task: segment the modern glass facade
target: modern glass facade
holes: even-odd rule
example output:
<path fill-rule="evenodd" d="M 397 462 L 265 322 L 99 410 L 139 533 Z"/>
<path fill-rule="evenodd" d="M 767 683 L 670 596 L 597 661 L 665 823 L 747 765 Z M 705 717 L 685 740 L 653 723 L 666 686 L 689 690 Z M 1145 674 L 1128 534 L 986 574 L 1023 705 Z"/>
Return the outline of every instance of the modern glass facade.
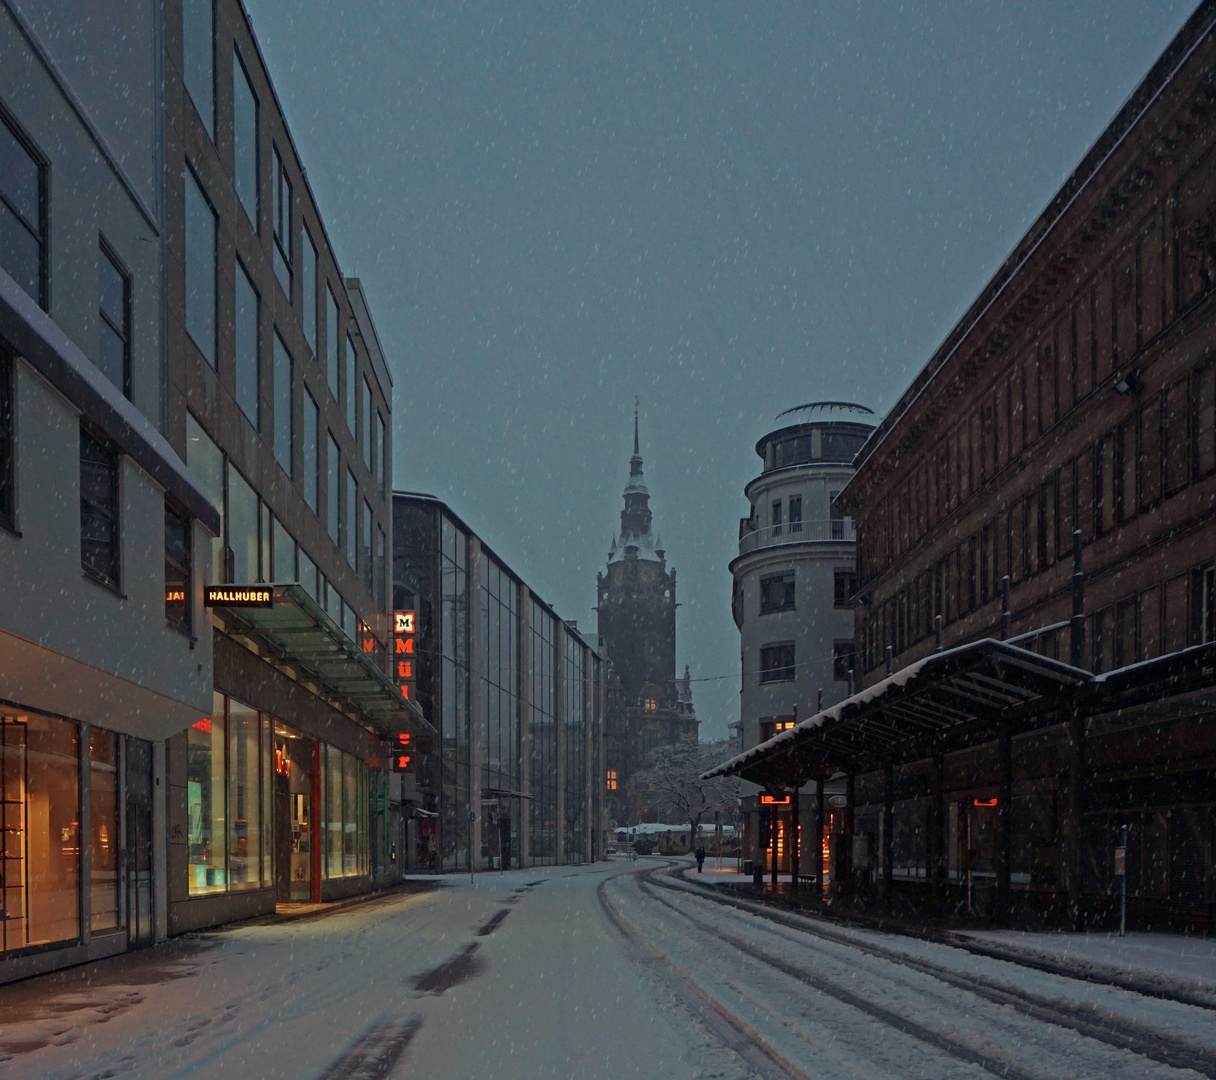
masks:
<path fill-rule="evenodd" d="M 531 685 L 529 726 L 530 730 L 532 801 L 531 842 L 532 861 L 537 865 L 549 865 L 558 861 L 558 826 L 560 811 L 558 800 L 558 762 L 559 758 L 556 679 L 557 669 L 555 618 L 541 603 L 533 600 L 529 617 Z"/>
<path fill-rule="evenodd" d="M 393 601 L 396 612 L 414 611 L 419 628 L 412 694 L 440 734 L 415 747 L 415 819 L 412 828 L 411 866 L 421 869 L 456 870 L 588 861 L 599 848 L 602 775 L 598 745 L 602 725 L 598 684 L 599 659 L 570 624 L 563 622 L 443 504 L 427 496 L 394 495 Z"/>

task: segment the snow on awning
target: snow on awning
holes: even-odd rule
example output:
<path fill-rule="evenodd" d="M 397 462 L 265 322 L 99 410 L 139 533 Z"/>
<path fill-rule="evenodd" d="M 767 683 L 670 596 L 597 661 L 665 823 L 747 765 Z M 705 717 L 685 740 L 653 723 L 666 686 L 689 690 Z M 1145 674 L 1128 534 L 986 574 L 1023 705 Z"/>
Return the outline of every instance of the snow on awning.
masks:
<path fill-rule="evenodd" d="M 704 773 L 702 778 L 735 775 L 764 786 L 803 784 L 814 769 L 834 771 L 880 760 L 899 753 L 899 749 L 958 727 L 1054 696 L 1062 690 L 1094 682 L 1091 673 L 1042 656 L 1006 642 L 984 639 L 931 655 L 904 668 L 885 679 Z"/>
<path fill-rule="evenodd" d="M 409 732 L 415 735 L 434 731 L 417 705 L 403 697 L 400 689 L 358 645 L 347 636 L 298 583 L 263 586 L 273 594 L 269 607 L 213 605 L 212 611 L 222 619 L 226 632 L 251 639 L 267 659 L 295 670 L 305 681 L 316 683 L 337 708 L 354 713 L 369 729 L 390 737 Z"/>

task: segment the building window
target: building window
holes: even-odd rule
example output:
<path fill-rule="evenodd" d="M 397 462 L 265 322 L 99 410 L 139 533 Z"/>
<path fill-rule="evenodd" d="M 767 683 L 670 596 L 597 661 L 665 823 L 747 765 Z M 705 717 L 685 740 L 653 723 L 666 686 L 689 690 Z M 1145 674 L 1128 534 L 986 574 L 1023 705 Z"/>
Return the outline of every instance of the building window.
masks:
<path fill-rule="evenodd" d="M 644 701 L 644 711 L 647 712 L 652 713 L 657 711 L 657 700 L 653 698 L 646 698 Z"/>
<path fill-rule="evenodd" d="M 117 929 L 119 925 L 119 856 L 120 838 L 118 830 L 118 737 L 116 733 L 91 726 L 89 730 L 89 766 L 90 774 L 89 797 L 90 820 L 89 833 L 90 867 L 90 929 L 95 932 Z"/>
<path fill-rule="evenodd" d="M 314 355 L 317 351 L 317 273 L 318 255 L 307 226 L 303 226 L 302 294 L 303 319 L 305 338 Z"/>
<path fill-rule="evenodd" d="M 362 436 L 364 460 L 369 472 L 374 478 L 375 472 L 372 453 L 373 446 L 372 417 L 372 393 L 369 380 L 365 377 L 362 384 L 363 388 Z"/>
<path fill-rule="evenodd" d="M 263 812 L 262 801 L 261 724 L 258 711 L 229 698 L 228 733 L 228 757 L 229 791 L 228 884 L 232 890 L 258 888 L 262 884 Z"/>
<path fill-rule="evenodd" d="M 325 744 L 324 749 L 325 813 L 325 869 L 327 878 L 348 877 L 366 873 L 369 865 L 368 838 L 368 808 L 369 780 L 367 766 L 352 755 Z"/>
<path fill-rule="evenodd" d="M 788 513 L 788 528 L 790 533 L 801 533 L 802 529 L 802 496 L 792 496 L 789 498 Z"/>
<path fill-rule="evenodd" d="M 760 651 L 760 683 L 766 683 L 780 681 L 790 681 L 795 679 L 795 646 L 793 642 L 771 644 L 763 646 Z"/>
<path fill-rule="evenodd" d="M 258 101 L 239 53 L 233 52 L 233 106 L 234 184 L 238 198 L 255 230 L 260 232 L 259 210 L 259 128 Z"/>
<path fill-rule="evenodd" d="M 356 436 L 357 430 L 357 403 L 356 399 L 357 383 L 357 359 L 353 339 L 347 334 L 346 341 L 345 374 L 345 392 L 346 420 L 348 428 L 352 436 Z"/>
<path fill-rule="evenodd" d="M 377 605 L 385 605 L 384 577 L 386 568 L 386 536 L 384 528 L 378 525 L 376 531 L 377 535 L 375 559 L 376 574 L 373 598 Z"/>
<path fill-rule="evenodd" d="M 0 523 L 11 529 L 15 526 L 15 492 L 13 400 L 13 365 L 10 355 L 0 347 Z"/>
<path fill-rule="evenodd" d="M 206 359 L 214 368 L 216 362 L 216 217 L 193 172 L 188 170 L 185 179 L 185 231 L 186 251 L 185 284 L 186 330 Z"/>
<path fill-rule="evenodd" d="M 131 394 L 130 377 L 130 278 L 108 244 L 103 240 L 100 245 L 99 260 L 99 308 L 100 330 L 98 348 L 98 367 L 107 378 L 129 398 Z"/>
<path fill-rule="evenodd" d="M 365 501 L 363 505 L 362 536 L 361 535 L 363 554 L 363 580 L 365 588 L 369 595 L 374 595 L 374 566 L 372 554 L 372 548 L 374 529 L 374 523 L 373 512 L 370 504 Z"/>
<path fill-rule="evenodd" d="M 272 206 L 272 224 L 274 239 L 274 267 L 275 273 L 290 303 L 292 299 L 292 275 L 293 259 L 292 236 L 292 186 L 286 173 L 282 159 L 277 147 L 273 147 Z"/>
<path fill-rule="evenodd" d="M 188 633 L 190 629 L 191 563 L 191 523 L 187 516 L 166 505 L 165 510 L 165 612 L 167 621 L 176 628 Z"/>
<path fill-rule="evenodd" d="M 617 770 L 612 769 L 607 770 L 606 781 L 606 789 L 610 791 L 614 791 L 618 790 L 618 774 Z"/>
<path fill-rule="evenodd" d="M 790 573 L 760 578 L 760 611 L 762 615 L 776 612 L 795 610 L 795 575 Z"/>
<path fill-rule="evenodd" d="M 260 297 L 240 261 L 236 263 L 235 286 L 235 311 L 234 374 L 237 403 L 256 430 L 260 430 L 259 388 L 260 381 L 259 317 Z"/>
<path fill-rule="evenodd" d="M 338 445 L 331 431 L 328 435 L 327 475 L 327 532 L 336 545 L 339 539 L 340 497 L 339 487 L 340 459 Z"/>
<path fill-rule="evenodd" d="M 6 123 L 4 114 L 0 111 L 0 265 L 32 299 L 45 309 L 45 174 L 43 165 L 31 146 Z"/>
<path fill-rule="evenodd" d="M 222 892 L 226 889 L 226 828 L 225 709 L 223 696 L 214 694 L 212 715 L 195 722 L 187 733 L 188 892 L 191 896 Z"/>
<path fill-rule="evenodd" d="M 782 532 L 783 503 L 779 499 L 771 503 L 771 536 L 780 536 Z"/>
<path fill-rule="evenodd" d="M 318 513 L 319 499 L 319 480 L 321 471 L 319 433 L 319 407 L 306 387 L 303 396 L 303 484 L 305 501 L 314 514 Z"/>
<path fill-rule="evenodd" d="M 390 481 L 388 465 L 386 457 L 385 430 L 385 423 L 382 415 L 377 411 L 376 418 L 376 437 L 374 457 L 375 468 L 373 472 L 379 471 L 379 477 L 380 487 L 387 493 Z"/>
<path fill-rule="evenodd" d="M 276 330 L 274 341 L 274 369 L 273 373 L 274 393 L 274 451 L 276 459 L 289 477 L 293 477 L 294 437 L 293 408 L 293 362 L 280 336 Z"/>
<path fill-rule="evenodd" d="M 6 951 L 70 941 L 80 936 L 80 890 L 79 831 L 81 792 L 79 726 L 75 723 L 4 708 L 0 708 L 0 805 L 4 806 L 5 856 L 4 862 L 5 918 L 0 921 L 0 946 Z"/>
<path fill-rule="evenodd" d="M 836 640 L 833 645 L 833 679 L 840 681 L 848 681 L 851 672 L 856 668 L 854 644 L 852 640 Z"/>
<path fill-rule="evenodd" d="M 292 583 L 298 581 L 296 566 L 297 545 L 288 530 L 278 518 L 274 517 L 272 521 L 272 548 L 271 571 L 268 577 L 270 581 L 277 583 Z"/>
<path fill-rule="evenodd" d="M 227 540 L 230 564 L 226 580 L 239 584 L 247 584 L 261 580 L 259 526 L 259 500 L 255 490 L 228 461 L 227 467 L 228 510 L 227 521 Z"/>
<path fill-rule="evenodd" d="M 834 574 L 834 607 L 839 608 L 848 608 L 850 604 L 850 599 L 855 593 L 857 588 L 856 573 L 850 569 L 835 569 Z"/>
<path fill-rule="evenodd" d="M 80 435 L 81 566 L 88 576 L 114 589 L 119 589 L 120 554 L 119 549 L 119 504 L 117 454 L 82 428 Z"/>
<path fill-rule="evenodd" d="M 836 500 L 841 491 L 832 491 L 829 495 L 829 508 L 831 535 L 831 540 L 843 540 L 845 536 L 845 517 L 836 504 Z"/>
<path fill-rule="evenodd" d="M 357 516 L 358 494 L 357 484 L 353 472 L 348 469 L 346 473 L 345 512 L 345 551 L 347 560 L 352 569 L 357 569 Z"/>
<path fill-rule="evenodd" d="M 213 0 L 183 0 L 183 73 L 185 85 L 201 120 L 209 135 L 214 139 L 214 65 Z"/>
<path fill-rule="evenodd" d="M 326 327 L 327 339 L 327 384 L 334 401 L 339 400 L 339 311 L 336 299 L 331 288 L 327 288 Z"/>

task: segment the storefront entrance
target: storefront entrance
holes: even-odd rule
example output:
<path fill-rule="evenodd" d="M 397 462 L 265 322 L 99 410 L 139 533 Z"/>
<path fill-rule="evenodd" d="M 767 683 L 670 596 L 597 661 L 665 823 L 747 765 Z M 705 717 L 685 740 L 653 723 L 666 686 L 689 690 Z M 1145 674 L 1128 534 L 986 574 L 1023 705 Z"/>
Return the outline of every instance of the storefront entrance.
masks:
<path fill-rule="evenodd" d="M 276 897 L 279 902 L 306 901 L 313 899 L 314 792 L 313 771 L 314 743 L 277 720 L 274 727 L 274 802 L 276 848 L 275 855 Z"/>

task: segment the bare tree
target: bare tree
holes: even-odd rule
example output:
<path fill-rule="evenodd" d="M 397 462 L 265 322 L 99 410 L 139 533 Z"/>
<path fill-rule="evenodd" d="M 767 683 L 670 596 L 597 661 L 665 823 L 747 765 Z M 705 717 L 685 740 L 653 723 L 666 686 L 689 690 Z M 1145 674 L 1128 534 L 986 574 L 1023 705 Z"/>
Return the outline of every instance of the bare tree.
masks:
<path fill-rule="evenodd" d="M 718 777 L 707 781 L 699 779 L 702 774 L 731 755 L 731 743 L 727 740 L 699 743 L 693 737 L 670 745 L 662 746 L 648 753 L 646 766 L 633 775 L 632 782 L 638 791 L 645 790 L 653 793 L 653 800 L 659 810 L 688 821 L 693 844 L 699 826 L 704 818 L 717 810 L 734 811 L 739 796 L 740 784 L 735 777 Z"/>

